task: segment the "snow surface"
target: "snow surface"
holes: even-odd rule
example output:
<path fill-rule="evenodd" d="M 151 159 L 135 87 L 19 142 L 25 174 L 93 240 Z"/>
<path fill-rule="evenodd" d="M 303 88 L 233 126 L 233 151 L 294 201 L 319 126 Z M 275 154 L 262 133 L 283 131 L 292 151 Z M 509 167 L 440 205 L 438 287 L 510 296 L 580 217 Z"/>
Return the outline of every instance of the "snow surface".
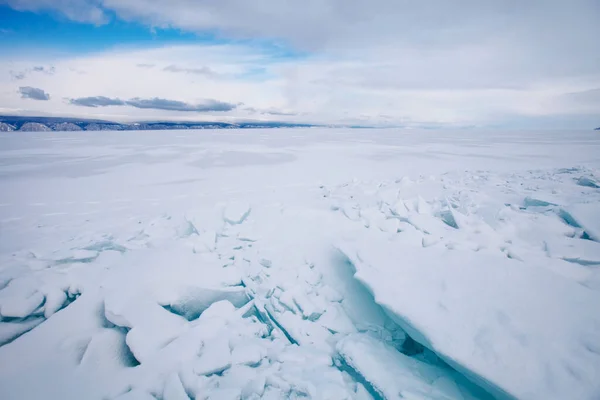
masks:
<path fill-rule="evenodd" d="M 542 132 L 283 129 L 279 130 L 119 132 L 12 132 L 0 134 L 0 399 L 7 399 L 336 399 L 599 399 L 600 387 L 600 138 L 595 132 Z"/>

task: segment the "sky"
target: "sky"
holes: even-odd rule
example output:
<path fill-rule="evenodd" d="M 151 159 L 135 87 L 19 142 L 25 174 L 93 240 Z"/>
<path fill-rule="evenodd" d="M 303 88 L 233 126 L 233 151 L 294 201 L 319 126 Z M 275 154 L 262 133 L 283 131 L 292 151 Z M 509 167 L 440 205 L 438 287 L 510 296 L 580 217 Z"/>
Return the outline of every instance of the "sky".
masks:
<path fill-rule="evenodd" d="M 600 126 L 600 0 L 215 0 L 0 0 L 0 114 L 94 118 L 118 121 L 171 120 L 182 121 L 275 121 L 341 125 L 421 127 L 472 127 L 546 129 L 587 129 Z"/>

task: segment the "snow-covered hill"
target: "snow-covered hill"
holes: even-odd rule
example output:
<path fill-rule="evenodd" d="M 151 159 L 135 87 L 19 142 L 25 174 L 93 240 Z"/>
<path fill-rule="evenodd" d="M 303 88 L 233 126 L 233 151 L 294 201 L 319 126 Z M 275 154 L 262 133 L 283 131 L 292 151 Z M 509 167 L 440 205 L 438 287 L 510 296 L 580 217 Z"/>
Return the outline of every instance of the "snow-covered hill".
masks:
<path fill-rule="evenodd" d="M 51 131 L 52 129 L 45 125 L 40 123 L 34 122 L 28 122 L 24 124 L 19 128 L 19 131 L 32 132 L 40 132 Z"/>
<path fill-rule="evenodd" d="M 0 132 L 10 132 L 14 130 L 14 127 L 8 124 L 1 122 L 0 123 Z"/>

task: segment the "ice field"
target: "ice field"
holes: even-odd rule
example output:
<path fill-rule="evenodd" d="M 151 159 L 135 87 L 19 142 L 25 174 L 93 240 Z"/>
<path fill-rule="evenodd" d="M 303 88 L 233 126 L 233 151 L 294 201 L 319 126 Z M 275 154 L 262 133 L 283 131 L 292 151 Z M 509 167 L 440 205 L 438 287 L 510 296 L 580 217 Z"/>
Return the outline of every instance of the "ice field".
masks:
<path fill-rule="evenodd" d="M 353 399 L 500 399 L 589 400 L 600 399 L 600 132 L 556 131 L 449 131 L 298 129 L 126 132 L 9 132 L 0 134 L 0 399 Z"/>

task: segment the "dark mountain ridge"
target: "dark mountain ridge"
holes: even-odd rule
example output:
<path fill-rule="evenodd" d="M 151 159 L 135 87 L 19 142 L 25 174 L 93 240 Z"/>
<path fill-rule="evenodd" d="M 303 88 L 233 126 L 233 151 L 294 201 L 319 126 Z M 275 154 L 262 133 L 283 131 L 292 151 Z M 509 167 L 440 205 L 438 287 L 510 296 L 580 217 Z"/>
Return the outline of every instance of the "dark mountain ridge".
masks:
<path fill-rule="evenodd" d="M 3 124 L 5 131 L 43 131 L 47 130 L 58 131 L 72 131 L 85 130 L 90 131 L 123 130 L 162 130 L 185 129 L 237 129 L 270 128 L 315 127 L 320 125 L 296 123 L 261 121 L 253 121 L 232 123 L 220 122 L 196 122 L 156 121 L 124 123 L 93 119 L 50 117 L 8 116 L 0 116 L 0 124 Z"/>

